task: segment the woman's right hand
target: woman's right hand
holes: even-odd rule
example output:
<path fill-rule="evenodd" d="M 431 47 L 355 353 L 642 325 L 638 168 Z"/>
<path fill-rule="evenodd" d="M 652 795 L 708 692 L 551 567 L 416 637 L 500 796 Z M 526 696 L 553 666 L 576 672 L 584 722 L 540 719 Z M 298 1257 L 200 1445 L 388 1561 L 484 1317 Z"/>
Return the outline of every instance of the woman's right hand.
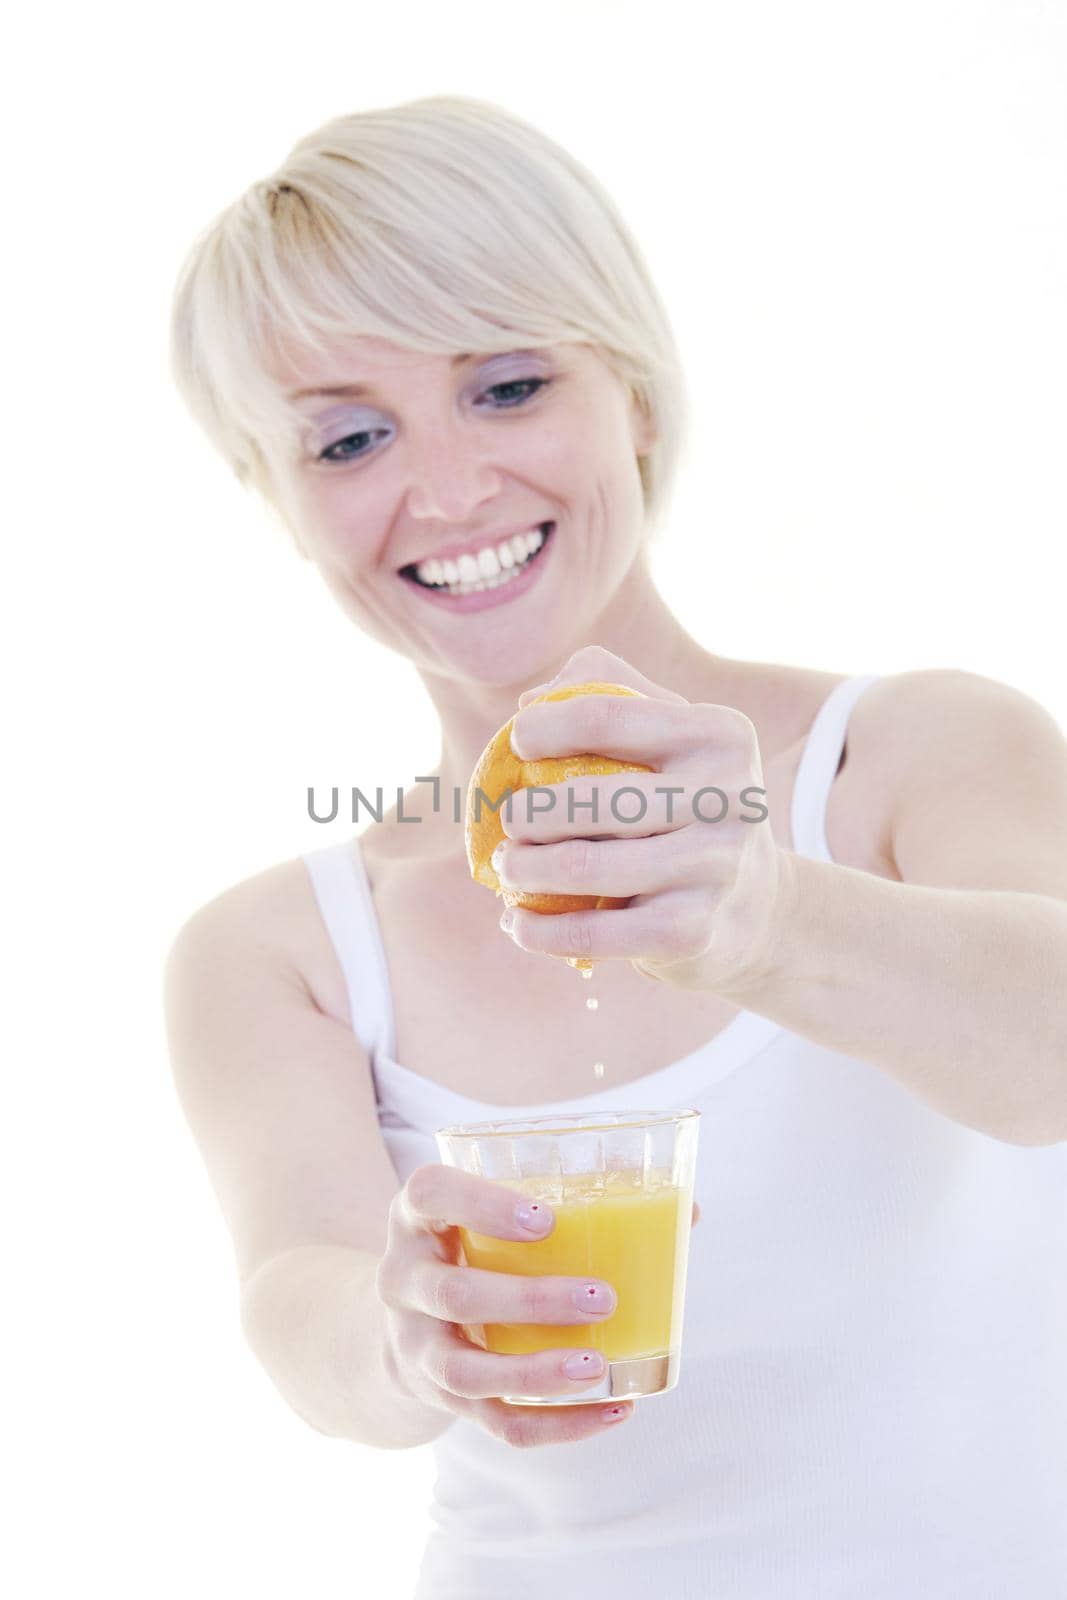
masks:
<path fill-rule="evenodd" d="M 543 1407 L 506 1403 L 501 1394 L 559 1396 L 580 1392 L 603 1376 L 604 1360 L 595 1349 L 568 1346 L 522 1355 L 506 1355 L 485 1351 L 465 1337 L 460 1327 L 495 1323 L 599 1326 L 616 1307 L 615 1289 L 599 1280 L 558 1276 L 523 1276 L 462 1266 L 459 1226 L 503 1240 L 529 1242 L 550 1236 L 555 1220 L 547 1206 L 538 1201 L 538 1212 L 547 1222 L 537 1233 L 523 1227 L 516 1216 L 524 1196 L 504 1185 L 440 1164 L 426 1164 L 414 1171 L 390 1204 L 387 1247 L 377 1272 L 377 1293 L 385 1311 L 385 1366 L 391 1381 L 407 1396 L 472 1421 L 511 1445 L 526 1447 L 576 1441 L 599 1434 L 607 1423 L 624 1420 L 633 1411 L 632 1403 L 607 1401 L 597 1404 Z M 576 1378 L 563 1369 L 568 1358 L 575 1358 Z"/>

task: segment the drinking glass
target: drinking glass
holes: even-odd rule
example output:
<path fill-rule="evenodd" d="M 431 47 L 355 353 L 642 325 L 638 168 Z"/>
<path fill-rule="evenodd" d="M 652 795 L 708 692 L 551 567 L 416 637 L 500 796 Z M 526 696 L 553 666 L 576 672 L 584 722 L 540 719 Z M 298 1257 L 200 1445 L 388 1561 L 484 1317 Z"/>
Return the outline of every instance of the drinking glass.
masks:
<path fill-rule="evenodd" d="M 597 1323 L 571 1326 L 498 1323 L 464 1329 L 469 1338 L 493 1353 L 518 1354 L 575 1345 L 600 1350 L 606 1361 L 606 1374 L 578 1396 L 506 1395 L 500 1398 L 518 1404 L 563 1405 L 665 1393 L 678 1385 L 685 1291 L 700 1112 L 685 1109 L 665 1112 L 631 1111 L 568 1114 L 474 1123 L 438 1129 L 436 1136 L 442 1163 L 501 1184 L 551 1207 L 556 1225 L 546 1238 L 529 1242 L 502 1240 L 461 1227 L 459 1233 L 467 1266 L 519 1275 L 593 1276 L 613 1285 L 618 1300 L 614 1313 Z"/>

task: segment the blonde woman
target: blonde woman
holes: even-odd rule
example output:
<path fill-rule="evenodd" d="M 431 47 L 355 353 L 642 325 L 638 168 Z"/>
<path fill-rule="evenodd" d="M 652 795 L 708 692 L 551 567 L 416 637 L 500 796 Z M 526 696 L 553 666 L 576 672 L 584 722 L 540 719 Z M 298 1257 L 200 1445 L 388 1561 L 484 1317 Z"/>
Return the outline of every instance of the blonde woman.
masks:
<path fill-rule="evenodd" d="M 1067 1593 L 1067 1000 L 1067 745 L 1048 712 L 1016 690 L 960 669 L 878 675 L 723 658 L 685 632 L 651 581 L 648 543 L 666 508 L 685 421 L 680 367 L 666 316 L 619 212 L 588 172 L 540 132 L 492 105 L 445 96 L 340 118 L 315 131 L 205 229 L 180 275 L 173 321 L 176 382 L 209 438 L 285 527 L 353 624 L 415 665 L 441 721 L 437 786 L 413 779 L 399 815 L 228 888 L 187 920 L 167 962 L 167 1008 L 177 1086 L 234 1241 L 246 1338 L 285 1399 L 318 1431 L 391 1450 L 433 1443 L 439 1471 L 418 1600 L 558 1595 L 789 1597 L 1056 1596 Z M 681 1384 L 643 1403 L 518 1407 L 500 1396 L 540 1391 L 579 1398 L 597 1372 L 592 1352 L 572 1343 L 530 1358 L 489 1353 L 461 1329 L 498 1320 L 593 1327 L 615 1304 L 610 1283 L 480 1273 L 461 1264 L 457 1226 L 528 1241 L 510 1191 L 439 1164 L 434 1128 L 509 1112 L 687 1107 L 703 1112 Z M 597 780 L 601 822 L 514 814 L 498 865 L 517 886 L 619 896 L 625 909 L 510 918 L 470 879 L 454 806 L 484 745 L 534 685 L 621 682 L 645 698 L 594 696 L 521 709 L 514 735 L 522 755 L 598 750 L 653 770 Z M 604 1081 L 593 1081 L 572 956 L 595 961 Z M 621 782 L 644 789 L 644 821 L 620 825 L 607 802 Z M 712 827 L 687 804 L 703 784 L 721 787 L 733 809 Z M 743 789 L 765 790 L 766 819 L 736 810 Z"/>

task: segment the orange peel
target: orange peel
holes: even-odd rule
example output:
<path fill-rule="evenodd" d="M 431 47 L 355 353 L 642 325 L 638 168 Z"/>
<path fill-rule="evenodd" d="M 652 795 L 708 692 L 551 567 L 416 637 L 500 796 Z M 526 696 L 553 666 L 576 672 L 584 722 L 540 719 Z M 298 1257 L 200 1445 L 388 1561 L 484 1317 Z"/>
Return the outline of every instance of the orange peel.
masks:
<path fill-rule="evenodd" d="M 649 772 L 655 770 L 641 763 L 623 762 L 593 753 L 585 753 L 523 761 L 510 745 L 514 716 L 492 737 L 475 766 L 468 789 L 465 822 L 465 839 L 468 862 L 473 879 L 503 898 L 505 905 L 544 914 L 557 914 L 582 910 L 619 908 L 627 905 L 629 900 L 602 896 L 531 892 L 502 885 L 490 859 L 498 844 L 506 838 L 499 812 L 483 802 L 475 805 L 478 790 L 496 805 L 507 791 L 559 783 L 575 777 L 608 775 L 624 772 Z M 530 705 L 588 694 L 628 695 L 646 699 L 640 692 L 621 685 L 604 682 L 591 682 L 554 689 L 530 701 Z"/>

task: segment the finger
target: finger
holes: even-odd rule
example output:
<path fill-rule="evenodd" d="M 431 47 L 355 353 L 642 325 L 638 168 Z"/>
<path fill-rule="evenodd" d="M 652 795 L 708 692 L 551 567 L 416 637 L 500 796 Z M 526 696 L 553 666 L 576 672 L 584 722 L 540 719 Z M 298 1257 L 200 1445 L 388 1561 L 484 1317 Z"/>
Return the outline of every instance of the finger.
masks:
<path fill-rule="evenodd" d="M 545 1274 L 527 1276 L 446 1263 L 435 1259 L 422 1259 L 409 1265 L 399 1286 L 383 1285 L 382 1297 L 389 1305 L 413 1310 L 445 1322 L 471 1326 L 495 1323 L 571 1327 L 595 1326 L 607 1322 L 617 1307 L 617 1298 L 611 1285 L 593 1276 L 584 1278 Z"/>
<path fill-rule="evenodd" d="M 655 683 L 622 658 L 599 646 L 590 645 L 572 654 L 554 678 L 545 683 L 531 687 L 518 697 L 520 706 L 539 695 L 566 685 L 590 682 L 605 682 L 616 683 L 657 699 L 683 701 L 683 697 L 672 690 Z"/>
<path fill-rule="evenodd" d="M 581 1390 L 600 1381 L 607 1369 L 603 1355 L 593 1347 L 572 1348 L 562 1344 L 551 1349 L 510 1356 L 485 1351 L 451 1329 L 444 1329 L 424 1349 L 420 1363 L 424 1373 L 440 1388 L 460 1398 L 475 1399 L 528 1396 L 533 1397 L 580 1394 Z"/>
<path fill-rule="evenodd" d="M 708 947 L 716 906 L 713 890 L 674 889 L 635 901 L 632 906 L 553 914 L 543 914 L 511 906 L 501 918 L 501 926 L 522 950 L 558 958 L 640 960 L 667 965 L 697 956 Z"/>
<path fill-rule="evenodd" d="M 408 1229 L 438 1232 L 461 1225 L 499 1239 L 527 1241 L 548 1237 L 554 1227 L 554 1213 L 546 1202 L 528 1197 L 506 1185 L 438 1163 L 426 1163 L 411 1173 L 399 1195 L 397 1209 Z"/>
<path fill-rule="evenodd" d="M 437 1384 L 433 1400 L 444 1409 L 479 1426 L 492 1435 L 513 1446 L 527 1448 L 572 1442 L 599 1435 L 607 1424 L 625 1421 L 632 1413 L 634 1403 L 621 1400 L 591 1401 L 571 1406 L 560 1404 L 544 1407 L 498 1398 L 471 1398 L 454 1392 Z M 570 1383 L 564 1393 L 574 1392 L 581 1394 L 584 1384 Z M 538 1388 L 518 1392 L 549 1394 L 548 1388 Z M 497 1362 L 511 1359 L 492 1354 L 488 1359 Z"/>
<path fill-rule="evenodd" d="M 571 1406 L 557 1405 L 546 1407 L 508 1403 L 498 1399 L 475 1401 L 455 1401 L 454 1406 L 504 1442 L 517 1448 L 527 1448 L 577 1442 L 600 1435 L 606 1426 L 626 1421 L 633 1413 L 633 1402 L 620 1400 Z"/>
<path fill-rule="evenodd" d="M 616 774 L 571 776 L 561 782 L 520 788 L 499 806 L 500 825 L 507 840 L 545 844 L 575 837 L 640 838 L 697 822 L 728 832 L 733 829 L 740 840 L 753 823 L 766 817 L 765 790 L 754 785 L 727 788 L 708 779 L 663 772 L 625 772 Z"/>
<path fill-rule="evenodd" d="M 736 762 L 738 755 L 747 758 L 758 745 L 753 725 L 744 714 L 728 706 L 597 693 L 526 705 L 515 717 L 510 736 L 513 752 L 524 761 L 589 752 L 621 760 L 639 761 L 658 769 L 699 751 L 704 759 Z"/>
<path fill-rule="evenodd" d="M 708 849 L 709 837 L 694 825 L 647 837 L 608 841 L 572 837 L 556 843 L 519 843 L 505 840 L 493 853 L 492 864 L 505 891 L 570 895 L 592 895 L 623 899 L 692 883 L 700 873 Z"/>

